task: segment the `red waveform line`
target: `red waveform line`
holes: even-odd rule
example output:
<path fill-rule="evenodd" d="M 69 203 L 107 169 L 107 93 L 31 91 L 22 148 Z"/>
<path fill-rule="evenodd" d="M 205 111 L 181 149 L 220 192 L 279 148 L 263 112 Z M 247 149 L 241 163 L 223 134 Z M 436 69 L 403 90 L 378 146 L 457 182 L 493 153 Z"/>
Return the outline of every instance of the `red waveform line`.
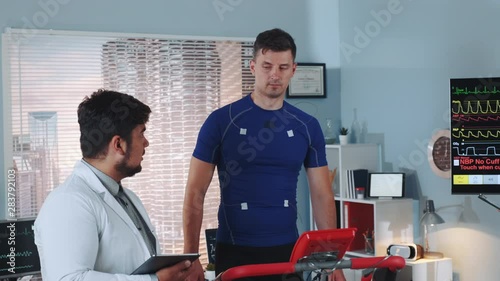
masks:
<path fill-rule="evenodd" d="M 461 116 L 457 118 L 455 117 L 452 118 L 453 121 L 490 121 L 496 121 L 500 120 L 500 116 L 491 117 L 493 116 L 482 117 L 478 116 L 479 117 L 469 117 Z"/>

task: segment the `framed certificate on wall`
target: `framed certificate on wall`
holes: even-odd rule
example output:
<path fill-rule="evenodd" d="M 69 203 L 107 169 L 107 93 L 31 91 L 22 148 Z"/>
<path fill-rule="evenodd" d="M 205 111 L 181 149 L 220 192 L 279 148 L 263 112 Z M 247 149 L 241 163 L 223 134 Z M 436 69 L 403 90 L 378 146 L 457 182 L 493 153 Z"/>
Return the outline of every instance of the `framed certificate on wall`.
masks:
<path fill-rule="evenodd" d="M 289 85 L 286 92 L 287 98 L 326 98 L 326 63 L 297 63 L 297 67 L 294 75 L 290 81 Z"/>

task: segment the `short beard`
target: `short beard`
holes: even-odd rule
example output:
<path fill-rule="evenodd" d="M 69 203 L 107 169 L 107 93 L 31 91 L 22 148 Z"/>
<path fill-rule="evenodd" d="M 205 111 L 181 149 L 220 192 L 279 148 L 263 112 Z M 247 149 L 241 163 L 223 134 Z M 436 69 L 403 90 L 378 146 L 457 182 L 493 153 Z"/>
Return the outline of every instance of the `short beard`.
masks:
<path fill-rule="evenodd" d="M 125 154 L 125 158 L 120 162 L 115 165 L 115 169 L 125 177 L 131 177 L 138 173 L 142 170 L 142 167 L 139 163 L 139 165 L 135 167 L 131 167 L 127 166 L 127 163 L 130 157 L 130 150 L 128 150 Z"/>
<path fill-rule="evenodd" d="M 284 93 L 274 92 L 269 92 L 271 93 L 266 93 L 268 98 L 276 99 L 279 98 L 284 95 Z"/>

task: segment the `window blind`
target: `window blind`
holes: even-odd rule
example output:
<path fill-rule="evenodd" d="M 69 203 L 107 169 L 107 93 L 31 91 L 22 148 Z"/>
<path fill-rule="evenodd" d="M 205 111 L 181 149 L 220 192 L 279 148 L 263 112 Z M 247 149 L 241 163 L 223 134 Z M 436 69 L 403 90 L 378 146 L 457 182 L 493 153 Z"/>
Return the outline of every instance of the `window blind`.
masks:
<path fill-rule="evenodd" d="M 17 169 L 17 218 L 35 216 L 48 193 L 67 178 L 77 160 L 81 158 L 76 110 L 83 98 L 99 88 L 104 88 L 130 94 L 149 105 L 152 110 L 146 133 L 150 145 L 146 150 L 142 172 L 123 181 L 124 185 L 136 192 L 145 205 L 155 227 L 164 253 L 181 253 L 183 249 L 182 206 L 191 155 L 194 148 L 199 129 L 206 118 L 212 111 L 238 99 L 252 91 L 254 81 L 248 65 L 252 57 L 252 41 L 248 39 L 214 38 L 150 35 L 47 31 L 39 31 L 34 34 L 24 30 L 8 29 L 3 35 L 4 78 L 4 109 L 11 118 L 4 135 L 12 149 L 6 152 L 5 166 Z M 215 175 L 205 200 L 204 218 L 199 251 L 205 252 L 204 228 L 217 228 L 217 210 L 219 202 L 218 180 Z M 202 255 L 202 262 L 206 264 L 206 255 Z"/>

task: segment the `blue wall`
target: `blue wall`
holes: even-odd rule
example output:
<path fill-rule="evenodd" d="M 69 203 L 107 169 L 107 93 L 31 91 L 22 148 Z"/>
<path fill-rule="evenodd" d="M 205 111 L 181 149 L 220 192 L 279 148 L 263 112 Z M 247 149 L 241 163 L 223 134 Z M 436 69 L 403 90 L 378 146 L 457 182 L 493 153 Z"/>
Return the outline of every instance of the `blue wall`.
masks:
<path fill-rule="evenodd" d="M 496 262 L 500 243 L 499 212 L 482 202 L 475 196 L 451 195 L 451 179 L 443 179 L 433 173 L 427 161 L 427 143 L 436 129 L 449 128 L 449 79 L 464 77 L 500 77 L 498 26 L 500 22 L 500 2 L 487 0 L 431 1 L 426 0 L 414 1 L 408 0 L 360 1 L 340 0 L 340 42 L 345 48 L 340 49 L 342 82 L 341 87 L 342 118 L 348 125 L 353 118 L 352 109 L 357 108 L 359 121 L 366 121 L 369 132 L 383 143 L 385 168 L 395 170 L 405 167 L 415 171 L 420 188 L 421 197 L 431 198 L 447 223 L 438 226 L 438 249 L 447 256 L 452 257 L 456 280 L 499 280 L 500 270 Z M 467 201 L 479 218 L 480 223 L 462 223 L 457 221 L 461 209 L 453 206 Z M 500 204 L 500 196 L 492 195 L 487 198 Z"/>

